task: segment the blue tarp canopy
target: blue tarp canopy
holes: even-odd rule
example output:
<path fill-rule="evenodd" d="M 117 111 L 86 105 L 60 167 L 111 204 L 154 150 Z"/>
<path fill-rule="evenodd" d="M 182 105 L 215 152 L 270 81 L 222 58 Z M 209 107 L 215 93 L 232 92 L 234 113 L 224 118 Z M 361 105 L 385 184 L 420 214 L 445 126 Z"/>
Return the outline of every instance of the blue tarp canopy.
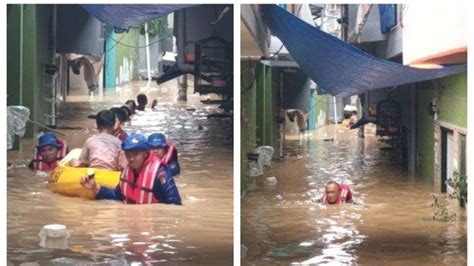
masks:
<path fill-rule="evenodd" d="M 322 31 L 275 5 L 262 5 L 265 22 L 275 36 L 281 40 L 293 58 L 306 75 L 315 82 L 325 91 L 332 95 L 339 96 L 349 96 L 359 94 L 367 91 L 438 78 L 466 71 L 467 64 L 445 67 L 438 69 L 425 69 L 415 68 L 375 57 L 333 36 Z"/>
<path fill-rule="evenodd" d="M 114 26 L 117 29 L 127 29 L 132 26 L 140 25 L 152 20 L 165 16 L 177 10 L 196 5 L 194 4 L 135 4 L 137 5 L 129 4 L 82 4 L 81 6 L 93 16 L 103 23 Z"/>

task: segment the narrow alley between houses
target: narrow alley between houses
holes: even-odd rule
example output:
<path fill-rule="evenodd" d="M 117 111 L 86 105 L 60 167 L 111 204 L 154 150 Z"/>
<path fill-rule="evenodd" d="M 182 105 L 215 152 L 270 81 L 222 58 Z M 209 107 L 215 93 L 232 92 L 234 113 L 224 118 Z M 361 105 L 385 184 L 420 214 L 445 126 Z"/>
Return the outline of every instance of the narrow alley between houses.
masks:
<path fill-rule="evenodd" d="M 323 264 L 346 265 L 371 265 L 375 263 L 381 265 L 465 265 L 467 261 L 467 229 L 466 212 L 454 204 L 453 209 L 457 211 L 457 219 L 447 222 L 432 219 L 436 210 L 431 205 L 433 201 L 431 193 L 435 192 L 431 181 L 412 175 L 402 168 L 394 153 L 375 136 L 375 127 L 366 127 L 366 138 L 358 138 L 356 131 L 350 131 L 340 125 L 328 125 L 308 134 L 308 140 L 300 140 L 294 135 L 288 137 L 284 153 L 285 159 L 274 163 L 266 169 L 263 178 L 247 191 L 242 200 L 242 243 L 244 251 L 243 265 L 306 264 L 319 265 Z M 325 184 L 330 179 L 350 185 L 356 204 L 334 205 L 324 205 L 317 202 L 323 196 Z M 275 177 L 278 182 L 272 183 L 267 181 L 267 177 Z"/>
<path fill-rule="evenodd" d="M 100 263 L 117 264 L 138 262 L 155 264 L 161 262 L 175 264 L 187 264 L 191 262 L 201 264 L 226 264 L 232 255 L 232 216 L 232 178 L 232 144 L 233 138 L 232 119 L 208 118 L 207 115 L 223 112 L 215 105 L 202 105 L 199 95 L 188 94 L 188 102 L 179 102 L 175 100 L 178 93 L 177 83 L 172 81 L 160 86 L 143 80 L 122 86 L 115 92 L 105 95 L 102 99 L 85 96 L 70 97 L 70 101 L 59 105 L 58 126 L 77 128 L 58 130 L 71 148 L 80 148 L 86 139 L 96 132 L 95 120 L 86 118 L 88 114 L 120 104 L 144 91 L 152 98 L 159 100 L 155 110 L 148 108 L 143 112 L 137 113 L 125 127 L 125 131 L 142 133 L 163 132 L 176 144 L 180 154 L 181 174 L 175 180 L 181 194 L 183 206 L 158 204 L 137 206 L 127 205 L 117 201 L 91 201 L 87 199 L 67 197 L 48 190 L 49 176 L 41 171 L 33 172 L 26 167 L 31 156 L 34 139 L 22 140 L 20 151 L 9 152 L 9 161 L 12 165 L 7 176 L 8 196 L 7 217 L 8 247 L 8 260 L 15 264 L 34 262 L 41 264 L 73 265 L 79 263 Z M 43 246 L 39 245 L 38 234 L 43 225 L 53 223 L 67 225 L 70 235 L 65 242 L 50 240 Z"/>
<path fill-rule="evenodd" d="M 133 4 L 119 5 L 111 4 L 7 4 L 7 140 L 6 209 L 7 265 L 155 265 L 159 263 L 170 265 L 231 265 L 233 250 L 233 8 L 231 4 L 208 5 L 204 4 Z"/>

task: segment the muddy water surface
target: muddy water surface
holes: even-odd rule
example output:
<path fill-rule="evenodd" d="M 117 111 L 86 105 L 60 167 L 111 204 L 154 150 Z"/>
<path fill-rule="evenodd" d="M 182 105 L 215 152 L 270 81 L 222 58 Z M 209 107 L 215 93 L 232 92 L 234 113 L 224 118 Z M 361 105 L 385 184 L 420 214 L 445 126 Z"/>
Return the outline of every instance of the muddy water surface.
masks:
<path fill-rule="evenodd" d="M 275 176 L 278 181 L 276 185 L 265 183 L 265 177 L 257 183 L 255 188 L 247 193 L 242 200 L 242 243 L 247 249 L 244 265 L 304 264 L 327 265 L 467 265 L 467 238 L 465 213 L 461 211 L 457 221 L 449 222 L 432 221 L 433 212 L 430 195 L 433 190 L 433 182 L 411 175 L 401 169 L 394 156 L 379 148 L 383 146 L 371 133 L 364 139 L 358 139 L 357 133 L 332 125 L 312 133 L 307 141 L 287 140 L 284 160 L 275 163 L 265 172 L 264 177 Z M 323 206 L 317 202 L 323 195 L 325 183 L 332 179 L 349 184 L 353 192 L 354 198 L 361 205 Z"/>
<path fill-rule="evenodd" d="M 128 99 L 133 99 L 138 92 L 145 92 L 149 97 L 149 104 L 155 97 L 159 102 L 157 109 L 137 114 L 125 128 L 128 133 L 137 132 L 148 134 L 156 132 L 164 132 L 177 146 L 182 173 L 176 180 L 183 202 L 183 206 L 174 206 L 162 204 L 134 206 L 115 201 L 95 201 L 66 197 L 48 191 L 45 173 L 29 171 L 26 167 L 31 155 L 33 140 L 23 140 L 20 152 L 8 152 L 8 160 L 15 165 L 7 171 L 8 198 L 7 257 L 9 262 L 16 265 L 27 262 L 35 262 L 41 264 L 65 264 L 90 263 L 120 265 L 138 262 L 173 264 L 227 265 L 232 263 L 232 219 L 233 213 L 232 182 L 232 119 L 208 119 L 207 114 L 221 111 L 215 106 L 208 106 L 200 104 L 200 97 L 189 91 L 187 104 L 174 101 L 177 95 L 176 84 L 169 82 L 159 88 L 152 83 L 149 89 L 144 82 L 137 82 L 119 90 L 105 93 L 105 97 L 74 96 L 68 99 L 72 101 L 61 105 L 58 126 L 84 127 L 80 130 L 62 130 L 71 149 L 81 147 L 85 139 L 96 132 L 94 128 L 95 121 L 85 118 L 89 114 L 123 103 Z M 65 244 L 40 247 L 38 235 L 43 225 L 57 223 L 66 225 L 71 235 Z"/>

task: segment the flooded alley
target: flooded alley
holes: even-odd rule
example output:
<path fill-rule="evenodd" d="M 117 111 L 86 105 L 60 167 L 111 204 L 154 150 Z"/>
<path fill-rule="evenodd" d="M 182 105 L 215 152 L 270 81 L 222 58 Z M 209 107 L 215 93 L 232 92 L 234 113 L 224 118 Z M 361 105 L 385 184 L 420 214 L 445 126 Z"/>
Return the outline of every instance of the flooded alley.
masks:
<path fill-rule="evenodd" d="M 233 127 L 232 117 L 208 118 L 209 114 L 222 112 L 217 105 L 205 105 L 201 103 L 202 97 L 193 93 L 190 85 L 187 102 L 176 102 L 178 92 L 175 79 L 159 86 L 154 82 L 148 84 L 144 81 L 132 82 L 115 90 L 108 90 L 104 97 L 69 96 L 68 101 L 59 106 L 57 127 L 71 127 L 75 129 L 59 130 L 66 136 L 59 136 L 67 141 L 70 149 L 82 147 L 86 138 L 96 133 L 95 121 L 86 116 L 114 106 L 119 106 L 129 99 L 134 99 L 138 93 L 146 93 L 150 102 L 157 98 L 158 104 L 154 111 L 149 107 L 143 112 L 137 113 L 125 127 L 127 134 L 136 132 L 147 135 L 158 132 L 164 133 L 177 147 L 181 166 L 181 175 L 175 179 L 181 195 L 183 206 L 159 204 L 147 205 L 127 205 L 117 201 L 97 201 L 68 197 L 53 193 L 48 188 L 48 177 L 45 173 L 28 170 L 27 165 L 37 138 L 21 140 L 21 151 L 8 151 L 8 161 L 14 165 L 7 171 L 7 211 L 8 263 L 16 265 L 29 262 L 44 265 L 74 265 L 78 263 L 86 263 L 96 265 L 128 265 L 138 262 L 154 265 L 159 263 L 170 264 L 225 265 L 231 263 L 233 248 L 233 169 L 232 165 Z M 67 225 L 70 236 L 62 246 L 42 247 L 38 235 L 44 225 L 55 223 Z"/>
<path fill-rule="evenodd" d="M 244 265 L 308 264 L 325 265 L 467 265 L 467 227 L 465 211 L 460 211 L 455 221 L 448 222 L 434 221 L 430 193 L 434 192 L 433 182 L 410 174 L 402 169 L 398 162 L 371 131 L 366 128 L 366 138 L 357 138 L 357 130 L 350 130 L 339 125 L 327 125 L 309 134 L 308 140 L 298 140 L 298 137 L 287 138 L 285 146 L 285 160 L 274 161 L 254 187 L 248 190 L 242 200 L 242 243 L 245 255 L 242 259 Z M 355 204 L 333 205 L 322 205 L 317 201 L 323 197 L 325 184 L 331 180 L 346 183 L 351 187 Z M 275 176 L 277 180 L 276 184 L 265 182 L 266 178 Z"/>

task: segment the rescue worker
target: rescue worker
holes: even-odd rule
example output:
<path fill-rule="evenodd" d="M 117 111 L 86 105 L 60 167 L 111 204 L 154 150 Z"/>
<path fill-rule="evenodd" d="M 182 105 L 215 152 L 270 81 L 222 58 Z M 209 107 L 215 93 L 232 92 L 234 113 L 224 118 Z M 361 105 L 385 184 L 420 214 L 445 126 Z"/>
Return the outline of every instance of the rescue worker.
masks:
<path fill-rule="evenodd" d="M 40 170 L 45 171 L 54 170 L 57 166 L 58 162 L 68 154 L 68 149 L 65 141 L 58 139 L 54 133 L 50 132 L 46 132 L 39 137 L 39 141 L 38 145 L 34 148 L 33 158 L 29 164 L 28 167 L 33 170 Z"/>
<path fill-rule="evenodd" d="M 175 147 L 170 141 L 166 139 L 164 135 L 160 133 L 156 133 L 148 136 L 148 143 L 153 154 L 163 161 L 167 166 L 172 176 L 177 176 L 180 172 L 180 166 L 178 160 L 178 153 Z"/>
<path fill-rule="evenodd" d="M 119 126 L 119 122 L 116 117 L 113 111 L 109 110 L 103 110 L 98 113 L 96 117 L 96 125 L 99 133 L 88 138 L 84 144 L 79 159 L 75 159 L 71 160 L 70 165 L 73 167 L 87 167 L 105 169 L 113 171 L 119 171 L 126 166 L 126 160 L 121 148 L 121 142 L 114 134 Z"/>
<path fill-rule="evenodd" d="M 149 146 L 146 137 L 140 134 L 131 134 L 121 146 L 125 153 L 128 163 L 127 167 L 122 171 L 119 185 L 115 189 L 103 187 L 97 184 L 94 177 L 90 177 L 86 176 L 81 178 L 81 184 L 86 188 L 94 191 L 97 199 L 105 199 L 120 200 L 127 204 L 141 204 L 160 203 L 181 205 L 181 199 L 177 188 L 174 179 L 167 170 L 166 166 L 155 156 L 149 150 Z"/>
<path fill-rule="evenodd" d="M 346 184 L 340 184 L 334 181 L 330 181 L 326 184 L 325 189 L 325 193 L 323 197 L 320 201 L 324 204 L 334 204 L 353 203 L 352 197 L 352 193 L 348 185 Z"/>

